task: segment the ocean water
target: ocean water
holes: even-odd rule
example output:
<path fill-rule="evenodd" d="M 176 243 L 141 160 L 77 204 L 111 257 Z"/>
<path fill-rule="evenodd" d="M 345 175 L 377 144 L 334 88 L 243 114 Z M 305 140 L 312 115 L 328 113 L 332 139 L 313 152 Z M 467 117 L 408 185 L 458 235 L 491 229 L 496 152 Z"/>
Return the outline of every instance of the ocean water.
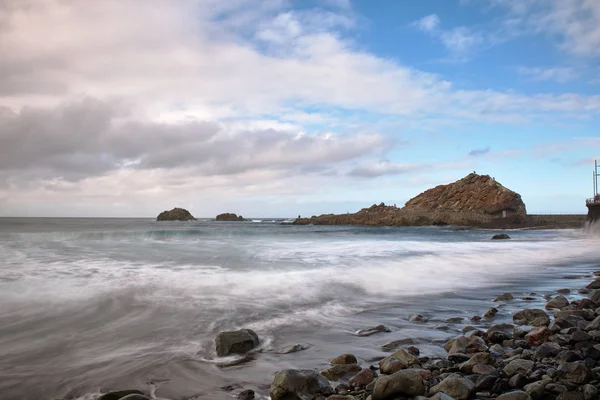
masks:
<path fill-rule="evenodd" d="M 410 228 L 295 226 L 264 222 L 157 222 L 147 219 L 74 219 L 0 218 L 0 399 L 95 399 L 99 393 L 120 389 L 140 389 L 162 399 L 232 398 L 238 388 L 252 389 L 265 398 L 274 372 L 286 368 L 324 368 L 328 359 L 346 352 L 354 352 L 365 366 L 385 355 L 379 346 L 396 339 L 410 337 L 419 342 L 422 354 L 444 354 L 437 344 L 460 331 L 470 316 L 483 313 L 495 295 L 508 291 L 537 299 L 530 304 L 543 305 L 542 295 L 562 286 L 585 286 L 592 271 L 600 269 L 600 237 L 575 230 L 539 231 L 512 231 L 510 241 L 490 241 L 495 232 L 435 227 Z M 247 359 L 215 357 L 214 340 L 218 331 L 250 327 L 261 337 L 261 347 Z M 358 338 L 356 330 L 384 323 L 393 332 Z M 500 305 L 499 318 L 509 319 L 517 304 Z M 425 314 L 430 322 L 416 325 L 407 321 L 412 313 Z M 297 344 L 304 344 L 308 349 L 292 354 L 280 354 L 283 348 Z M 446 324 L 445 318 L 466 317 L 464 324 Z M 232 392 L 221 389 L 225 385 L 238 385 Z"/>

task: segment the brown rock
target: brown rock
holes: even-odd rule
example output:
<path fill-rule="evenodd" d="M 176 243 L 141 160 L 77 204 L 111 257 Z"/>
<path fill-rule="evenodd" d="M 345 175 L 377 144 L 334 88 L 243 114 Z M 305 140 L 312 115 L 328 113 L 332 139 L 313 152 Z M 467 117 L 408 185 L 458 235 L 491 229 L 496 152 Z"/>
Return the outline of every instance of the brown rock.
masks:
<path fill-rule="evenodd" d="M 376 376 L 373 370 L 367 368 L 362 370 L 348 381 L 348 384 L 353 387 L 362 387 L 366 386 L 372 382 L 373 382 Z"/>
<path fill-rule="evenodd" d="M 533 346 L 537 346 L 548 341 L 551 334 L 550 330 L 546 326 L 542 326 L 536 328 L 531 331 L 525 336 L 525 340 L 528 344 Z"/>
<path fill-rule="evenodd" d="M 164 211 L 160 213 L 157 217 L 157 221 L 183 221 L 196 220 L 189 211 L 182 208 L 174 208 L 169 211 Z"/>
<path fill-rule="evenodd" d="M 334 365 L 349 364 L 356 364 L 358 363 L 357 359 L 354 355 L 350 354 L 343 354 L 335 358 L 330 361 L 330 364 Z"/>

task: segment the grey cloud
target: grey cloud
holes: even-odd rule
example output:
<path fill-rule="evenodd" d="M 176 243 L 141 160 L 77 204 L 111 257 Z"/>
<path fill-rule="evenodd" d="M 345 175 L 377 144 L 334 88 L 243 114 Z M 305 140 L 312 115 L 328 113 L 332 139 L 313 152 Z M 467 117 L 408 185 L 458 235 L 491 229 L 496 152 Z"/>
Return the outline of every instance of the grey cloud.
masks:
<path fill-rule="evenodd" d="M 486 147 L 486 148 L 479 149 L 475 149 L 471 150 L 468 154 L 470 156 L 479 156 L 484 155 L 490 153 L 491 149 L 490 147 Z"/>
<path fill-rule="evenodd" d="M 136 169 L 171 169 L 190 167 L 199 175 L 227 175 L 262 169 L 269 170 L 325 171 L 330 166 L 382 151 L 392 144 L 380 135 L 339 135 L 323 136 L 271 129 L 239 131 L 233 131 L 225 124 L 195 121 L 177 124 L 127 121 L 130 117 L 121 104 L 88 99 L 51 109 L 24 108 L 19 114 L 0 109 L 0 172 L 7 176 L 19 175 L 46 179 L 59 178 L 74 181 L 123 168 Z"/>
<path fill-rule="evenodd" d="M 395 163 L 387 161 L 382 162 L 375 162 L 361 165 L 351 170 L 348 175 L 357 177 L 372 178 L 387 175 L 396 175 L 414 171 L 425 167 L 421 164 L 399 163 Z"/>

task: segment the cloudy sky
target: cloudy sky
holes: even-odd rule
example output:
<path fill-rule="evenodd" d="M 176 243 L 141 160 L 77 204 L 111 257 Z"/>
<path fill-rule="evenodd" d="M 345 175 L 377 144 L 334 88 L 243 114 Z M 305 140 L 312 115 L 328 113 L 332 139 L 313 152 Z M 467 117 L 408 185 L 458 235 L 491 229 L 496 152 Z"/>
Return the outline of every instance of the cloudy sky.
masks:
<path fill-rule="evenodd" d="M 211 217 L 220 212 L 234 212 L 249 216 L 289 216 L 351 211 L 380 202 L 401 204 L 429 187 L 455 180 L 473 171 L 488 174 L 522 195 L 530 212 L 585 212 L 584 199 L 592 195 L 591 175 L 594 157 L 600 159 L 600 0 L 317 0 L 0 0 L 0 216 L 151 216 L 175 206 L 185 207 L 198 217 Z"/>

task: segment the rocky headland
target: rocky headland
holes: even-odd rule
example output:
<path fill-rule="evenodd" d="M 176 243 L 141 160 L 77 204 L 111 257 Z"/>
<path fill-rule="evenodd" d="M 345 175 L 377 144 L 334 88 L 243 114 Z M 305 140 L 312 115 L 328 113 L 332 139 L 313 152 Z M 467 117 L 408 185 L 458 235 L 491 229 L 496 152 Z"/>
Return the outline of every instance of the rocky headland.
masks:
<path fill-rule="evenodd" d="M 338 214 L 325 214 L 308 218 L 299 218 L 294 221 L 294 225 L 357 225 L 380 226 L 411 226 L 450 225 L 476 227 L 494 229 L 543 227 L 548 228 L 561 228 L 582 227 L 585 221 L 585 215 L 560 217 L 556 216 L 527 216 L 526 207 L 519 194 L 505 187 L 490 176 L 472 173 L 457 181 L 446 185 L 440 185 L 424 192 L 406 202 L 405 207 L 388 206 L 383 203 L 362 209 L 356 213 Z"/>
<path fill-rule="evenodd" d="M 223 213 L 216 216 L 216 221 L 246 221 L 246 220 L 243 216 L 235 214 L 236 213 Z"/>
<path fill-rule="evenodd" d="M 193 216 L 188 210 L 181 208 L 174 208 L 169 211 L 164 211 L 160 213 L 157 217 L 157 221 L 184 221 L 197 220 Z"/>

